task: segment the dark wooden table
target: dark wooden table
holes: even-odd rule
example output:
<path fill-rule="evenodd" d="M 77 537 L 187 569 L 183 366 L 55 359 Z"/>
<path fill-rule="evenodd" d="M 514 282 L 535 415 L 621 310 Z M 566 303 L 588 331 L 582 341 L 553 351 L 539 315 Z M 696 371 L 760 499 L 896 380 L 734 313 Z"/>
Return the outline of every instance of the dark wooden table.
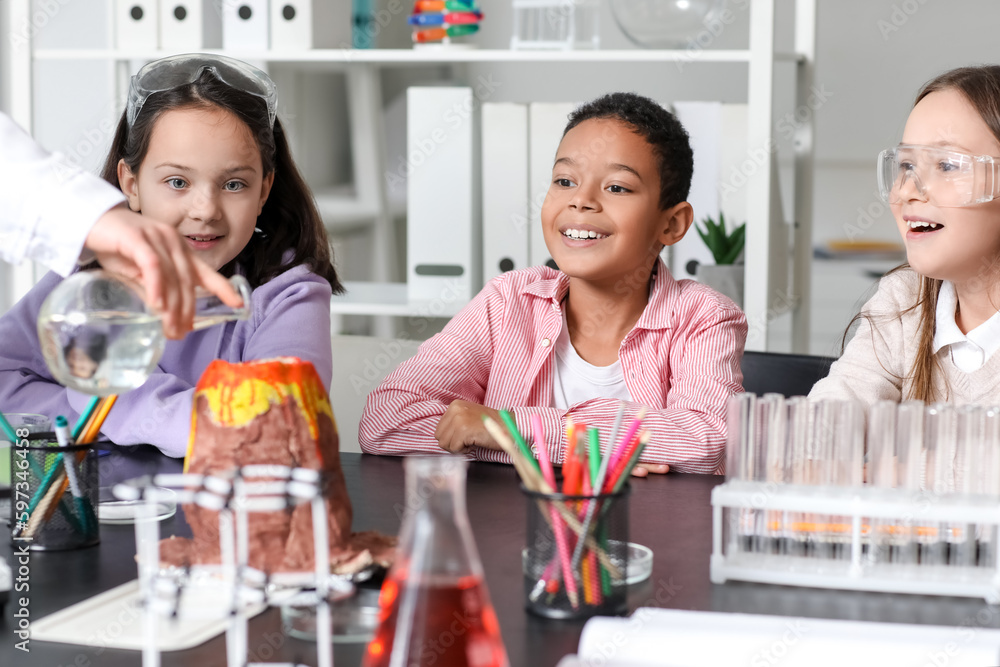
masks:
<path fill-rule="evenodd" d="M 630 502 L 631 540 L 650 547 L 655 553 L 652 577 L 629 590 L 629 608 L 642 606 L 945 625 L 971 624 L 975 627 L 1000 627 L 1000 611 L 970 599 L 848 592 L 736 583 L 715 586 L 708 581 L 711 534 L 710 493 L 721 477 L 673 474 L 634 481 Z M 564 654 L 575 651 L 584 622 L 550 621 L 524 612 L 519 550 L 524 545 L 526 508 L 514 470 L 508 466 L 474 462 L 468 472 L 468 511 L 512 667 L 553 667 Z M 81 551 L 32 554 L 30 566 L 30 614 L 35 620 L 136 577 L 134 535 L 132 526 L 101 526 L 101 545 Z M 375 529 L 394 535 L 399 529 L 404 499 L 402 459 L 342 453 L 342 463 L 354 506 L 354 530 Z M 136 652 L 31 641 L 30 655 L 14 649 L 13 605 L 9 605 L 0 624 L 0 665 L 93 666 L 140 665 L 140 655 Z M 250 621 L 250 649 L 259 660 L 315 662 L 313 644 L 283 635 L 279 610 L 272 609 Z M 145 449 L 102 459 L 102 485 L 155 470 L 178 470 L 179 463 Z M 163 665 L 225 666 L 224 638 L 220 636 L 192 650 L 163 654 Z M 335 644 L 335 664 L 339 667 L 359 666 L 364 644 Z M 186 534 L 186 527 L 180 515 L 161 524 L 164 534 Z M 4 539 L 0 553 L 10 559 L 11 545 Z"/>

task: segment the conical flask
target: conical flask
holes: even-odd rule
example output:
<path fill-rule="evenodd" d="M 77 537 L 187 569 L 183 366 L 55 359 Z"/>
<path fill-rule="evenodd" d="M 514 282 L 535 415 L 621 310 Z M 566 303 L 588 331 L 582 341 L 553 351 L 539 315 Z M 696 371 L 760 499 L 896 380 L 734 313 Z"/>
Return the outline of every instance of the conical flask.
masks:
<path fill-rule="evenodd" d="M 165 338 L 159 316 L 144 303 L 139 288 L 131 282 L 117 275 L 98 270 L 77 272 L 59 283 L 43 302 L 38 316 L 37 329 L 43 355 L 54 379 L 68 388 L 88 394 L 105 396 L 123 393 L 142 385 L 155 370 L 164 350 Z M 251 290 L 248 282 L 243 276 L 235 275 L 228 279 L 243 301 L 242 308 L 230 308 L 214 295 L 197 287 L 193 328 L 197 330 L 232 320 L 245 320 L 250 316 Z"/>
<path fill-rule="evenodd" d="M 467 461 L 459 457 L 440 456 L 405 459 L 407 508 L 400 534 L 399 554 L 382 587 L 380 597 L 379 627 L 367 650 L 363 667 L 509 667 L 495 612 L 489 598 L 481 564 L 469 523 L 465 501 Z"/>

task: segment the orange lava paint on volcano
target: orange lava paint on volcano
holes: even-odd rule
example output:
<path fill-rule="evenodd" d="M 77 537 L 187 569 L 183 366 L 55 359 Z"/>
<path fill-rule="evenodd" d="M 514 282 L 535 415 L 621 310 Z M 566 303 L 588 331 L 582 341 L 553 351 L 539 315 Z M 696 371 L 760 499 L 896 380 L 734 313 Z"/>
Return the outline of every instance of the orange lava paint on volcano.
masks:
<path fill-rule="evenodd" d="M 318 415 L 325 414 L 335 423 L 332 408 L 326 391 L 314 367 L 307 363 L 289 363 L 290 358 L 278 358 L 239 364 L 230 364 L 216 359 L 206 369 L 196 386 L 193 403 L 197 404 L 198 396 L 203 397 L 207 403 L 210 418 L 219 425 L 229 427 L 245 426 L 275 406 L 287 402 L 294 404 L 305 418 L 311 437 L 317 440 L 319 432 Z M 190 460 L 194 445 L 196 413 L 193 412 L 191 432 L 186 459 Z"/>

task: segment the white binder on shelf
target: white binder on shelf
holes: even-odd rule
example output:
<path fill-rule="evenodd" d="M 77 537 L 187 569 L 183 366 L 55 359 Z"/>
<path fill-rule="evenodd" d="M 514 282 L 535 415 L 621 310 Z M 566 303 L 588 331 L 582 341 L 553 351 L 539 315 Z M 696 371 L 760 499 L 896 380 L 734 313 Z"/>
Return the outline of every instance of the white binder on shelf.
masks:
<path fill-rule="evenodd" d="M 428 315 L 436 315 L 455 303 L 465 303 L 477 293 L 481 286 L 481 231 L 474 189 L 479 174 L 475 151 L 475 119 L 472 89 L 467 87 L 410 87 L 407 92 L 407 156 L 409 161 L 407 187 L 407 272 L 408 294 L 411 302 L 429 302 Z"/>
<path fill-rule="evenodd" d="M 133 49 L 154 50 L 158 48 L 158 8 L 157 0 L 115 0 L 114 6 L 115 16 L 115 42 L 116 48 L 123 50 Z"/>
<path fill-rule="evenodd" d="M 550 263 L 551 257 L 545 244 L 541 223 L 541 209 L 550 184 L 555 155 L 567 123 L 569 114 L 577 108 L 577 103 L 531 103 L 529 109 L 529 211 L 530 225 L 529 258 L 531 267 Z"/>
<path fill-rule="evenodd" d="M 271 0 L 270 7 L 270 45 L 273 50 L 294 50 L 314 48 L 313 37 L 313 8 L 314 2 L 310 0 Z"/>
<path fill-rule="evenodd" d="M 687 270 L 692 261 L 708 264 L 715 264 L 712 254 L 702 240 L 696 229 L 704 218 L 710 217 L 718 223 L 719 215 L 719 177 L 722 171 L 721 164 L 722 151 L 723 103 L 713 101 L 686 101 L 673 103 L 673 112 L 689 134 L 690 142 L 694 155 L 694 171 L 688 200 L 692 205 L 694 212 L 694 223 L 684 238 L 669 249 L 671 258 L 670 269 L 676 279 L 695 278 L 694 273 Z M 745 154 L 746 138 L 746 123 L 743 124 L 743 144 L 734 150 Z M 739 223 L 727 216 L 727 224 Z"/>
<path fill-rule="evenodd" d="M 483 103 L 482 108 L 482 168 L 483 278 L 485 283 L 506 271 L 529 267 L 529 233 L 530 227 L 528 181 L 528 108 L 526 104 L 508 103 Z"/>
<path fill-rule="evenodd" d="M 227 50 L 267 50 L 269 46 L 269 21 L 268 0 L 225 0 L 222 5 L 223 48 Z"/>
<path fill-rule="evenodd" d="M 214 0 L 159 0 L 159 12 L 160 48 L 169 51 L 199 50 L 209 48 L 219 48 L 222 44 L 222 24 L 218 6 Z"/>
<path fill-rule="evenodd" d="M 286 51 L 320 48 L 345 48 L 350 46 L 349 6 L 345 8 L 342 4 L 325 0 L 270 0 L 270 46 L 271 50 Z"/>
<path fill-rule="evenodd" d="M 270 49 L 287 51 L 320 48 L 350 48 L 350 3 L 345 7 L 340 3 L 327 0 L 270 0 Z"/>

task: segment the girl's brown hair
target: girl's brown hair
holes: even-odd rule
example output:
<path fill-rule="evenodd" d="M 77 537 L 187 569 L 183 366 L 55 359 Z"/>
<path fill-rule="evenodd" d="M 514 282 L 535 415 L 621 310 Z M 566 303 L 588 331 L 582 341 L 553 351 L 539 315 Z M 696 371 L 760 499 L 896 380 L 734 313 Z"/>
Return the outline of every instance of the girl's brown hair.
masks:
<path fill-rule="evenodd" d="M 236 262 L 241 265 L 250 284 L 255 288 L 294 266 L 302 264 L 329 282 L 334 293 L 342 293 L 343 289 L 334 267 L 325 228 L 308 186 L 295 166 L 281 122 L 276 118 L 271 129 L 266 103 L 259 97 L 228 85 L 206 70 L 195 82 L 150 95 L 130 129 L 123 113 L 101 174 L 106 181 L 120 188 L 117 172 L 118 162 L 122 159 L 132 172 L 137 174 L 146 155 L 156 121 L 166 111 L 185 108 L 217 108 L 230 112 L 245 124 L 254 138 L 261 155 L 264 174 L 274 173 L 273 185 L 255 225 L 263 232 L 256 234 L 234 260 L 219 270 L 224 275 L 232 275 Z"/>
<path fill-rule="evenodd" d="M 983 120 L 994 136 L 1000 142 L 1000 66 L 995 65 L 956 68 L 940 75 L 924 85 L 915 99 L 914 106 L 931 93 L 948 90 L 958 91 L 967 99 Z M 937 400 L 947 400 L 947 396 L 939 397 L 935 395 L 933 380 L 935 372 L 940 372 L 939 364 L 933 352 L 937 299 L 942 281 L 921 275 L 919 293 L 915 304 L 904 312 L 919 310 L 920 316 L 916 356 L 909 375 L 910 387 L 905 398 L 930 402 Z M 871 316 L 861 312 L 858 317 L 867 317 L 871 322 Z M 895 271 L 908 266 L 904 264 Z"/>

